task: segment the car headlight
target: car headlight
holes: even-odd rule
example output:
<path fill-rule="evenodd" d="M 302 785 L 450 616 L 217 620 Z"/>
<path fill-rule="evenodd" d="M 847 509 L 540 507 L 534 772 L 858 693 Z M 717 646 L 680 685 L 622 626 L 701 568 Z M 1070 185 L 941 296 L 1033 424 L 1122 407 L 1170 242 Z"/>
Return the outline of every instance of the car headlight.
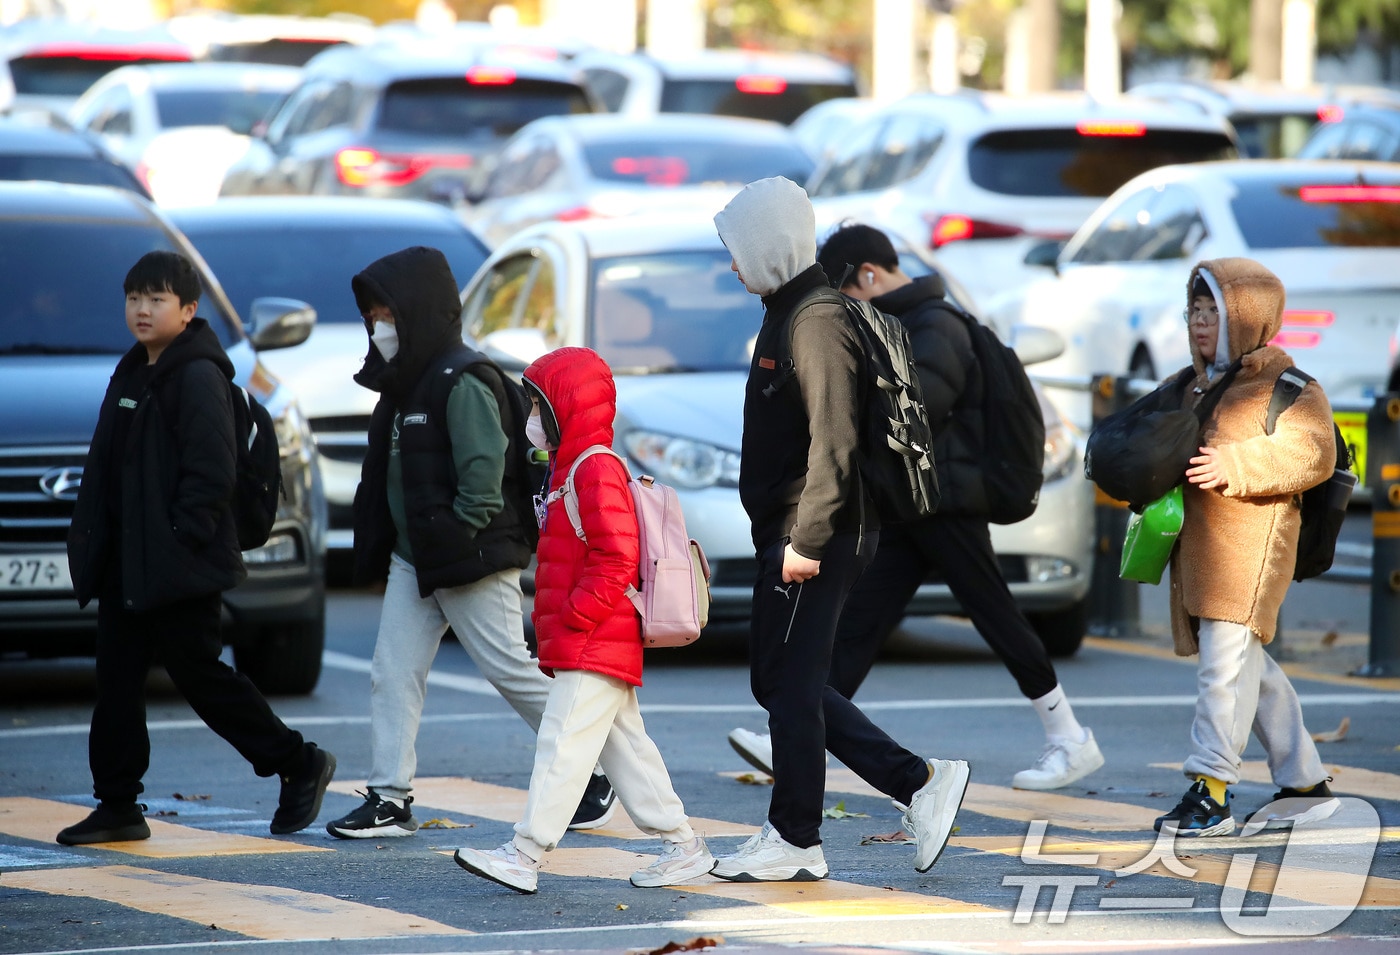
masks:
<path fill-rule="evenodd" d="M 1044 481 L 1048 482 L 1060 479 L 1069 474 L 1075 457 L 1075 444 L 1072 432 L 1061 419 L 1054 422 L 1047 422 L 1045 444 L 1045 454 L 1042 472 Z"/>
<path fill-rule="evenodd" d="M 699 441 L 646 431 L 636 430 L 623 435 L 623 444 L 629 455 L 646 472 L 664 483 L 679 487 L 695 489 L 713 486 L 738 487 L 740 455 L 736 452 Z"/>
<path fill-rule="evenodd" d="M 302 454 L 305 436 L 309 434 L 309 427 L 296 401 L 290 399 L 286 404 L 282 414 L 274 418 L 274 426 L 280 454 L 284 458 Z"/>

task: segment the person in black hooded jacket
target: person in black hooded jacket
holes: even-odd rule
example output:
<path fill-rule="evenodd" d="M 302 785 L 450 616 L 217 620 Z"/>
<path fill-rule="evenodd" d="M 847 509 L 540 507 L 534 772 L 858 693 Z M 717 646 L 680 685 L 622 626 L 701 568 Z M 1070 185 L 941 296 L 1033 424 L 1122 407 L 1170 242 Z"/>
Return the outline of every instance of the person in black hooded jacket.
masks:
<path fill-rule="evenodd" d="M 137 798 L 151 753 L 143 703 L 147 670 L 157 658 L 199 716 L 252 764 L 257 775 L 281 777 L 280 803 L 269 827 L 275 835 L 298 831 L 313 822 L 335 769 L 335 758 L 280 721 L 251 681 L 221 661 L 221 594 L 246 578 L 231 509 L 237 456 L 230 382 L 235 371 L 214 331 L 196 314 L 201 283 L 190 262 L 176 252 L 150 252 L 134 265 L 125 279 L 126 321 L 137 342 L 119 361 L 101 406 L 68 538 L 69 563 L 79 604 L 98 598 L 97 695 L 89 738 L 89 758 L 98 806 L 88 817 L 60 831 L 56 841 L 69 845 L 145 839 L 151 835 Z"/>
<path fill-rule="evenodd" d="M 526 529 L 534 514 L 519 512 L 525 474 L 512 463 L 524 460 L 523 425 L 499 367 L 463 342 L 457 282 L 443 253 L 431 247 L 409 247 L 374 261 L 352 279 L 351 287 L 370 338 L 367 355 L 354 381 L 381 395 L 371 415 L 367 451 L 354 501 L 354 579 L 359 585 L 384 582 L 385 593 L 371 669 L 371 766 L 363 803 L 326 827 L 339 838 L 410 837 L 419 827 L 411 812 L 411 782 L 417 767 L 415 744 L 431 662 L 449 625 L 488 681 L 537 732 L 550 684 L 525 645 L 520 574 L 532 556 L 534 536 Z M 603 825 L 614 811 L 615 796 L 605 777 L 595 771 L 570 827 L 583 830 Z"/>

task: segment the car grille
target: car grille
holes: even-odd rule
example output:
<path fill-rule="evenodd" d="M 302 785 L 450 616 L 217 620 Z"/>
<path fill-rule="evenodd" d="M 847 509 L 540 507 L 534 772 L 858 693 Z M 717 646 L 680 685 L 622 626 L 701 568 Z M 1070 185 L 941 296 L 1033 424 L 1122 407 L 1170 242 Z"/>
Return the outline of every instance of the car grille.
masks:
<path fill-rule="evenodd" d="M 741 559 L 710 561 L 712 574 L 710 582 L 711 587 L 727 586 L 734 587 L 753 587 L 757 576 L 758 564 L 756 559 Z"/>
<path fill-rule="evenodd" d="M 328 458 L 339 461 L 358 464 L 363 460 L 367 445 L 367 433 L 370 416 L 329 416 L 311 419 L 310 424 L 315 436 L 318 452 Z"/>
<path fill-rule="evenodd" d="M 74 507 L 76 492 L 88 451 L 87 446 L 55 446 L 30 448 L 0 448 L 0 545 L 52 544 L 65 542 Z"/>

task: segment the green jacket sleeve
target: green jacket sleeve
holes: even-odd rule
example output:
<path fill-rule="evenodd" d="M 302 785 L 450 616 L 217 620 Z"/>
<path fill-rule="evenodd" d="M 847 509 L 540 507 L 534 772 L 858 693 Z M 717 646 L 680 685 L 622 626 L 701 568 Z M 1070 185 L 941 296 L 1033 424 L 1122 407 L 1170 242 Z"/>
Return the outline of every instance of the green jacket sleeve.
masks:
<path fill-rule="evenodd" d="M 469 372 L 464 372 L 449 394 L 446 413 L 457 485 L 453 508 L 455 515 L 475 531 L 483 529 L 503 508 L 502 486 L 505 456 L 508 443 L 502 427 L 499 405 L 489 387 Z"/>

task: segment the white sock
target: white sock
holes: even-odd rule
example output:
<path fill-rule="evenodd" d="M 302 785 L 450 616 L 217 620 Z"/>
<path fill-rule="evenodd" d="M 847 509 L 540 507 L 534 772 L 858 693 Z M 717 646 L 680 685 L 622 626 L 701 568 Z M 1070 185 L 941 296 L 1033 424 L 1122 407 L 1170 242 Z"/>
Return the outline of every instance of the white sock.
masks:
<path fill-rule="evenodd" d="M 404 797 L 399 797 L 378 793 L 378 795 L 381 801 L 391 804 L 399 809 L 405 808 L 406 804 Z"/>
<path fill-rule="evenodd" d="M 1053 740 L 1058 738 L 1077 743 L 1084 742 L 1088 736 L 1087 732 L 1076 719 L 1066 696 L 1061 686 L 1057 684 L 1051 692 L 1037 699 L 1031 701 L 1042 722 L 1047 737 Z"/>

